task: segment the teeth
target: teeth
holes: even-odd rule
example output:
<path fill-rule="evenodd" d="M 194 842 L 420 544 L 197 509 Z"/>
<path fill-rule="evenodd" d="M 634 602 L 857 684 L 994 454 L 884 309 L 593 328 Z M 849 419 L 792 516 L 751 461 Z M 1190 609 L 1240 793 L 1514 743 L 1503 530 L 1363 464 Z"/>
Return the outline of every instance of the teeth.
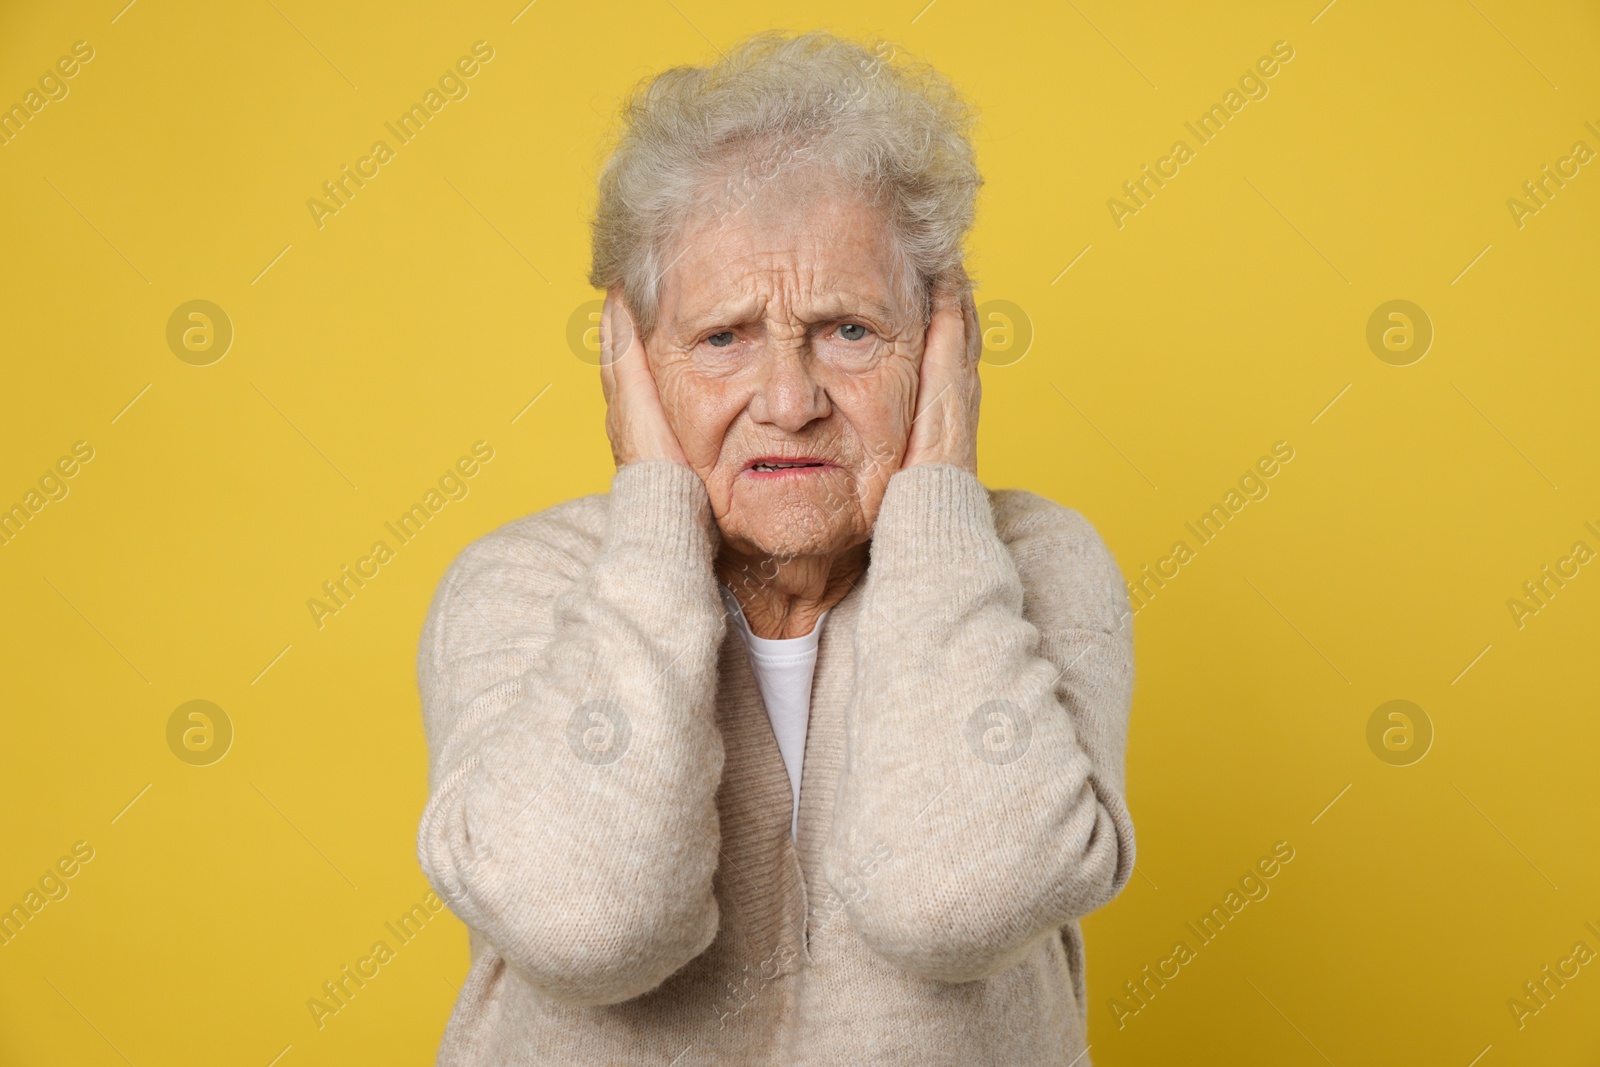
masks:
<path fill-rule="evenodd" d="M 811 466 L 815 464 L 792 463 L 794 464 L 775 464 L 757 463 L 753 469 L 760 471 L 771 471 L 783 469 L 789 469 L 797 467 Z"/>

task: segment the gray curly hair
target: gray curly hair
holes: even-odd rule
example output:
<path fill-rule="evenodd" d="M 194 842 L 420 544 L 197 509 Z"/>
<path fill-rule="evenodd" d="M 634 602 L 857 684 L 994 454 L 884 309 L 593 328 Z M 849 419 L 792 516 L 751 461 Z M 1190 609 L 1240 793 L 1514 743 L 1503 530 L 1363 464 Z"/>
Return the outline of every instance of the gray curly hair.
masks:
<path fill-rule="evenodd" d="M 893 237 L 907 304 L 928 320 L 932 288 L 942 284 L 964 292 L 971 284 L 964 267 L 963 244 L 972 224 L 980 178 L 969 137 L 975 114 L 942 75 L 881 42 L 872 48 L 821 31 L 790 37 L 772 31 L 744 39 L 710 67 L 674 67 L 640 83 L 622 107 L 620 132 L 600 175 L 592 233 L 591 285 L 603 290 L 620 289 L 641 336 L 650 336 L 656 324 L 660 280 L 675 258 L 674 247 L 690 217 L 704 210 L 729 215 L 743 209 L 781 176 L 788 180 L 802 168 L 818 170 L 843 187 L 858 191 L 882 211 Z"/>

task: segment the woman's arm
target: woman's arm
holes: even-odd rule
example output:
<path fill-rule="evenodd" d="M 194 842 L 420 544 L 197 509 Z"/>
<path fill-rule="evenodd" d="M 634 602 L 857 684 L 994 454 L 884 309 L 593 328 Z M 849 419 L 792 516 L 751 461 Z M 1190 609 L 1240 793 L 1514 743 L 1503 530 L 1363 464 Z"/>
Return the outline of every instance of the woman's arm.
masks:
<path fill-rule="evenodd" d="M 715 530 L 704 485 L 689 467 L 656 459 L 623 466 L 613 478 L 602 537 L 583 524 L 542 514 L 488 536 L 466 550 L 445 576 L 423 629 L 419 673 L 431 760 L 431 796 L 421 820 L 417 853 L 428 879 L 453 910 L 533 985 L 554 998 L 585 1004 L 616 1003 L 648 992 L 707 947 L 716 934 L 718 914 L 712 886 L 719 845 L 715 800 L 724 754 L 714 719 L 717 650 L 725 623 L 711 570 Z"/>
<path fill-rule="evenodd" d="M 1123 797 L 1123 764 L 1133 676 L 1131 619 L 1121 573 L 1097 532 L 1076 512 L 1031 495 L 1006 525 L 1016 533 L 1008 547 L 997 531 L 988 493 L 974 474 L 949 463 L 909 467 L 892 477 L 876 523 L 856 645 L 856 686 L 847 714 L 848 763 L 823 868 L 857 930 L 873 949 L 913 974 L 956 983 L 990 976 L 1018 962 L 1042 936 L 1112 900 L 1132 874 L 1134 831 Z"/>

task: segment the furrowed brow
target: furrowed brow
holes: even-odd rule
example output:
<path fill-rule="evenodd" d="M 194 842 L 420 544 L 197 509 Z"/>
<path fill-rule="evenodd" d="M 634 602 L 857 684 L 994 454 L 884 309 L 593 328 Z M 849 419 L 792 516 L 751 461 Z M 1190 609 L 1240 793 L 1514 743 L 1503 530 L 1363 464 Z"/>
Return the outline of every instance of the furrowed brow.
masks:
<path fill-rule="evenodd" d="M 704 310 L 687 315 L 683 320 L 682 333 L 684 339 L 716 326 L 727 327 L 744 326 L 759 320 L 763 309 L 754 297 L 742 296 L 724 301 Z"/>

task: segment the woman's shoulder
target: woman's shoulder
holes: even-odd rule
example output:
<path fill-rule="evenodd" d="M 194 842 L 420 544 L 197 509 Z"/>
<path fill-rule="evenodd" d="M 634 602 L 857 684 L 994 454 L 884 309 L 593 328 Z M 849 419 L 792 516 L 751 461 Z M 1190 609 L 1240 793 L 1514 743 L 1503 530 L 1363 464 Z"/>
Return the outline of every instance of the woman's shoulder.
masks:
<path fill-rule="evenodd" d="M 607 494 L 599 493 L 564 501 L 505 523 L 470 542 L 458 553 L 441 581 L 441 593 L 452 588 L 459 595 L 487 587 L 508 586 L 521 593 L 530 585 L 570 579 L 587 566 L 598 552 L 605 525 Z"/>
<path fill-rule="evenodd" d="M 1104 565 L 1110 559 L 1110 551 L 1099 532 L 1089 519 L 1076 509 L 1029 490 L 1017 488 L 987 488 L 997 531 L 1004 542 L 1015 550 L 1050 550 L 1064 555 L 1065 561 L 1074 564 Z"/>
<path fill-rule="evenodd" d="M 1042 602 L 1034 606 L 1048 614 L 1062 614 L 1059 624 L 1106 630 L 1117 630 L 1129 609 L 1125 579 L 1111 549 L 1093 523 L 1079 511 L 1034 492 L 1018 488 L 988 488 L 997 533 L 1011 555 L 1022 580 L 1025 599 L 1040 598 Z"/>
<path fill-rule="evenodd" d="M 420 643 L 424 678 L 435 665 L 468 655 L 483 646 L 527 639 L 527 635 L 544 627 L 549 605 L 578 578 L 598 553 L 606 515 L 606 494 L 597 494 L 565 501 L 503 524 L 471 541 L 455 556 L 436 585 L 425 616 Z"/>

